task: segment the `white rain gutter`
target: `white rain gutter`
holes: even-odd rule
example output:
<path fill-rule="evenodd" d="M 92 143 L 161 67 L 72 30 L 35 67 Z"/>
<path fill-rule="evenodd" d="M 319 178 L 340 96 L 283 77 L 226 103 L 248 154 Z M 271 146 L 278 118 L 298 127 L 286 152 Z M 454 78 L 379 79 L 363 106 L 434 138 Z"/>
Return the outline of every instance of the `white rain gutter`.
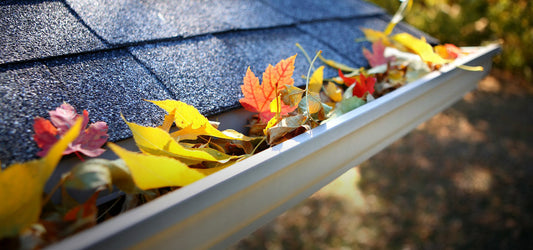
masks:
<path fill-rule="evenodd" d="M 443 68 L 407 85 L 295 138 L 253 156 L 189 185 L 75 235 L 49 247 L 49 249 L 191 249 L 226 248 L 298 203 L 351 168 L 363 162 L 428 119 L 462 98 L 464 94 L 475 88 L 477 83 L 490 71 L 492 58 L 501 50 L 497 44 L 472 49 L 473 53 Z M 465 71 L 454 66 L 460 64 L 485 67 L 485 72 Z"/>

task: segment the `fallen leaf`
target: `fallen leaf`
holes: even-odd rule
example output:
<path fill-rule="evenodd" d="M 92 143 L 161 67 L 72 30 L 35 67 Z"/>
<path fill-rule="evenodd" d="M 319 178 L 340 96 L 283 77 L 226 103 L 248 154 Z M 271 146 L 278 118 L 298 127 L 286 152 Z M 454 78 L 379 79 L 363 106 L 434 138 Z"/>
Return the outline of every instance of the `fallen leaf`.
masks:
<path fill-rule="evenodd" d="M 438 45 L 434 47 L 435 53 L 439 55 L 443 58 L 452 60 L 458 58 L 461 53 L 461 49 L 452 44 L 445 44 L 443 45 Z"/>
<path fill-rule="evenodd" d="M 385 48 L 384 44 L 381 40 L 377 40 L 372 44 L 372 48 L 373 52 L 371 52 L 367 49 L 363 47 L 363 54 L 368 61 L 371 67 L 376 67 L 381 65 L 386 64 L 394 58 L 386 57 L 384 56 Z"/>
<path fill-rule="evenodd" d="M 267 142 L 271 145 L 277 144 L 289 139 L 293 137 L 306 131 L 309 129 L 303 125 L 307 119 L 305 116 L 299 114 L 297 115 L 284 118 L 275 125 L 267 130 L 266 134 L 267 138 Z"/>
<path fill-rule="evenodd" d="M 282 104 L 283 104 L 281 99 L 281 95 L 278 96 L 272 100 L 269 106 L 270 110 L 270 112 L 275 113 L 275 117 L 277 117 L 281 116 L 281 109 Z"/>
<path fill-rule="evenodd" d="M 299 88 L 292 85 L 286 85 L 284 86 L 286 87 L 281 90 L 281 98 L 283 102 L 287 105 L 292 106 L 297 106 L 301 100 L 302 96 L 305 91 L 304 90 Z"/>
<path fill-rule="evenodd" d="M 392 32 L 397 23 L 399 23 L 403 18 L 406 12 L 407 12 L 411 9 L 413 2 L 413 0 L 403 0 L 399 1 L 402 2 L 394 15 L 391 19 L 384 32 L 385 34 L 390 35 Z"/>
<path fill-rule="evenodd" d="M 326 85 L 325 91 L 326 95 L 333 101 L 336 102 L 340 102 L 342 99 L 342 89 L 338 88 L 336 84 L 332 82 L 328 82 L 327 87 Z"/>
<path fill-rule="evenodd" d="M 259 80 L 248 67 L 245 77 L 243 79 L 244 84 L 240 87 L 245 98 L 240 99 L 239 101 L 246 110 L 259 113 L 260 121 L 265 123 L 271 119 L 275 114 L 270 111 L 270 103 L 279 95 L 279 91 L 286 85 L 293 85 L 294 81 L 292 77 L 294 69 L 294 63 L 296 55 L 280 61 L 276 66 L 269 65 L 263 74 L 263 80 L 262 84 L 259 84 Z M 286 105 L 282 105 L 281 114 L 286 114 L 297 108 Z"/>
<path fill-rule="evenodd" d="M 126 193 L 139 193 L 140 189 L 137 188 L 124 161 L 120 159 L 115 160 L 99 159 L 93 159 L 79 163 L 73 167 L 66 179 L 64 185 L 65 187 L 79 189 L 93 189 L 105 186 L 110 188 L 114 185 Z"/>
<path fill-rule="evenodd" d="M 280 122 L 281 118 L 282 117 L 277 116 L 273 116 L 268 122 L 266 126 L 263 130 L 263 134 L 267 135 L 268 137 L 268 130 L 276 125 Z"/>
<path fill-rule="evenodd" d="M 399 33 L 401 34 L 393 35 L 392 39 L 402 45 L 408 48 L 420 56 L 423 61 L 427 63 L 431 63 L 435 65 L 441 65 L 449 62 L 449 60 L 444 59 L 433 51 L 433 47 L 429 44 L 423 39 L 418 39 L 411 35 L 407 33 Z"/>
<path fill-rule="evenodd" d="M 234 132 L 228 133 L 223 133 L 213 126 L 208 119 L 199 112 L 195 107 L 179 101 L 173 100 L 166 100 L 158 101 L 146 100 L 158 106 L 166 111 L 170 114 L 166 119 L 173 118 L 177 127 L 181 129 L 171 134 L 173 137 L 183 139 L 194 139 L 199 135 L 213 136 L 215 137 L 233 140 L 245 140 L 250 138 L 240 134 L 240 135 Z M 163 129 L 167 131 L 168 121 L 163 125 Z"/>
<path fill-rule="evenodd" d="M 75 110 L 71 105 L 65 103 L 54 110 L 49 112 L 50 116 L 50 121 L 40 117 L 35 118 L 34 123 L 34 139 L 41 150 L 37 154 L 38 156 L 43 157 L 57 140 L 61 136 L 73 125 L 78 118 L 83 118 L 82 128 L 84 128 L 75 140 L 69 144 L 68 148 L 62 154 L 67 155 L 75 152 L 79 152 L 90 157 L 95 157 L 101 155 L 105 150 L 101 148 L 104 145 L 108 138 L 107 132 L 108 128 L 107 124 L 104 122 L 97 122 L 90 125 L 86 128 L 89 120 L 87 111 L 83 110 L 83 115 L 78 115 Z"/>
<path fill-rule="evenodd" d="M 159 155 L 176 158 L 184 161 L 188 164 L 195 164 L 204 161 L 214 161 L 222 163 L 226 162 L 232 158 L 232 157 L 216 150 L 208 148 L 203 148 L 192 149 L 186 148 L 179 144 L 171 135 L 159 128 L 153 127 L 147 127 L 125 121 L 132 132 L 135 141 L 140 150 L 148 154 Z"/>
<path fill-rule="evenodd" d="M 342 100 L 341 102 L 337 103 L 337 105 L 333 112 L 332 112 L 328 121 L 343 114 L 347 113 L 365 104 L 366 102 L 362 99 L 355 96 L 353 97 L 347 98 Z"/>
<path fill-rule="evenodd" d="M 356 82 L 356 81 L 355 77 L 346 77 L 340 69 L 338 71 L 339 76 L 342 80 L 343 82 L 346 86 L 350 86 Z"/>
<path fill-rule="evenodd" d="M 353 95 L 358 97 L 361 98 L 365 97 L 366 93 L 373 94 L 374 92 L 374 86 L 376 82 L 376 78 L 371 76 L 368 77 L 364 75 L 366 74 L 361 73 L 358 78 L 355 79 L 357 83 L 354 87 L 353 91 Z"/>
<path fill-rule="evenodd" d="M 16 163 L 11 165 L 4 170 L 0 172 L 0 199 L 3 203 L 0 207 L 0 238 L 18 235 L 24 229 L 38 221 L 42 206 L 42 195 L 45 183 L 51 175 L 62 156 L 62 154 L 68 146 L 76 137 L 80 131 L 82 123 L 82 119 L 78 119 L 73 125 L 48 151 L 47 155 L 40 159 L 22 163 Z"/>
<path fill-rule="evenodd" d="M 35 134 L 33 136 L 34 140 L 42 151 L 39 152 L 38 155 L 43 154 L 45 155 L 50 149 L 58 140 L 57 138 L 58 134 L 57 128 L 48 120 L 41 117 L 34 118 L 34 130 Z"/>
<path fill-rule="evenodd" d="M 108 145 L 120 158 L 124 160 L 130 171 L 136 186 L 143 190 L 165 187 L 174 187 L 185 186 L 202 178 L 211 173 L 214 170 L 203 170 L 191 168 L 176 159 L 163 156 L 148 155 L 140 153 L 131 152 L 120 147 L 112 143 L 108 143 Z"/>
<path fill-rule="evenodd" d="M 299 105 L 299 108 L 301 112 L 305 114 L 309 111 L 309 114 L 314 114 L 320 111 L 322 107 L 322 102 L 320 101 L 320 97 L 319 93 L 309 92 L 306 96 L 302 98 L 302 100 Z"/>
<path fill-rule="evenodd" d="M 320 97 L 320 91 L 322 90 L 323 82 L 323 74 L 324 66 L 321 66 L 313 72 L 312 76 L 310 77 L 309 82 L 307 87 L 306 96 L 302 98 L 302 100 L 299 105 L 300 111 L 305 114 L 307 113 L 311 115 L 317 113 L 322 110 L 323 104 Z"/>
<path fill-rule="evenodd" d="M 392 46 L 392 43 L 389 38 L 388 35 L 383 32 L 367 28 L 361 28 L 361 29 L 365 35 L 366 39 L 371 42 L 373 43 L 377 41 L 382 41 L 385 46 Z"/>
<path fill-rule="evenodd" d="M 315 70 L 312 75 L 309 81 L 308 91 L 316 93 L 318 93 L 321 91 L 323 83 L 323 76 L 324 66 L 321 66 Z"/>

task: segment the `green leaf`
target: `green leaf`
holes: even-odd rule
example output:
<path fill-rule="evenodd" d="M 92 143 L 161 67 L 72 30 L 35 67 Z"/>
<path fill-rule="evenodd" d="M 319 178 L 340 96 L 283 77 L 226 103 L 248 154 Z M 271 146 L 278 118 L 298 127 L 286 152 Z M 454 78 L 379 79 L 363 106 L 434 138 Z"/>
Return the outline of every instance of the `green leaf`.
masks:
<path fill-rule="evenodd" d="M 355 96 L 353 97 L 347 98 L 338 103 L 337 106 L 330 116 L 326 122 L 333 118 L 349 112 L 367 103 L 363 100 Z"/>
<path fill-rule="evenodd" d="M 91 159 L 76 165 L 72 169 L 69 173 L 65 181 L 64 185 L 69 188 L 82 189 L 94 189 L 98 187 L 105 186 L 111 187 L 112 183 L 111 174 L 109 170 L 106 166 L 109 161 L 104 159 Z"/>

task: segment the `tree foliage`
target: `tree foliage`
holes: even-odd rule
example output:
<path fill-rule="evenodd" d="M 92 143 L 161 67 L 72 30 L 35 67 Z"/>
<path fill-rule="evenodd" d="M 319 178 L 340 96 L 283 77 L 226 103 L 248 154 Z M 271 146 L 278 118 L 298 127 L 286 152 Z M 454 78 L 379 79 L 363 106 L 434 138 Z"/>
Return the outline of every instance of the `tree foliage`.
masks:
<path fill-rule="evenodd" d="M 519 73 L 523 75 L 530 80 L 533 79 L 533 7 L 531 1 L 527 0 L 445 0 L 438 1 L 434 0 L 419 0 L 414 2 L 412 9 L 405 17 L 406 22 L 418 28 L 439 39 L 441 43 L 451 43 L 461 46 L 479 45 L 488 42 L 493 42 L 501 39 L 503 43 L 503 52 L 495 61 L 497 67 Z M 369 0 L 386 9 L 391 13 L 395 12 L 399 5 L 400 1 L 380 0 Z"/>

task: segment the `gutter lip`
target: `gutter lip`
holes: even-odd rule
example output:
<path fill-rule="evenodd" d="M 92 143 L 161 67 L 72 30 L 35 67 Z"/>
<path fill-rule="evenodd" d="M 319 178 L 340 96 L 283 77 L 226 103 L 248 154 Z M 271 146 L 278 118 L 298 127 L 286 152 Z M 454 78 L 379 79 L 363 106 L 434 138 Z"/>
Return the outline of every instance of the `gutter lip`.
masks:
<path fill-rule="evenodd" d="M 474 52 L 442 67 L 439 71 L 435 71 L 392 92 L 345 114 L 327 123 L 296 137 L 259 153 L 189 185 L 172 192 L 93 227 L 47 247 L 46 249 L 101 249 L 128 248 L 136 245 L 146 249 L 152 244 L 163 244 L 157 241 L 167 236 L 165 231 L 179 227 L 175 225 L 192 223 L 190 218 L 214 207 L 235 195 L 249 187 L 255 185 L 256 180 L 261 180 L 285 173 L 285 167 L 299 162 L 344 138 L 356 132 L 361 128 L 417 98 L 423 96 L 437 87 L 444 81 L 453 80 L 455 77 L 473 73 L 457 68 L 458 65 L 476 64 L 487 61 L 489 67 L 483 72 L 475 72 L 480 79 L 489 72 L 491 58 L 502 51 L 498 43 L 481 47 L 465 47 Z M 224 236 L 229 233 L 221 232 L 220 237 L 202 245 L 202 247 L 218 247 L 222 244 L 228 244 Z"/>

